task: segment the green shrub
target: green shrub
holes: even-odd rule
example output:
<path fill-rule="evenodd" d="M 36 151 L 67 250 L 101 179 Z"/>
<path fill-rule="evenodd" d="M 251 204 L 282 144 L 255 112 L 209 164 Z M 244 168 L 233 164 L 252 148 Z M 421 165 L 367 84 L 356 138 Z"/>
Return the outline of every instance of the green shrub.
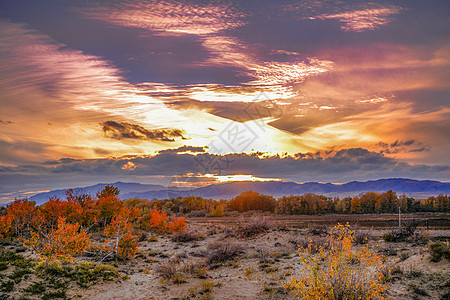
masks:
<path fill-rule="evenodd" d="M 55 291 L 51 291 L 45 292 L 42 296 L 42 300 L 55 299 L 59 298 L 66 299 L 67 299 L 66 290 L 62 289 L 60 290 Z"/>
<path fill-rule="evenodd" d="M 9 262 L 14 261 L 18 259 L 24 259 L 23 256 L 17 254 L 13 252 L 2 249 L 1 251 L 0 249 L 0 262 Z"/>
<path fill-rule="evenodd" d="M 52 262 L 42 262 L 36 266 L 36 275 L 42 278 L 49 280 L 58 277 L 63 277 L 68 278 L 76 282 L 80 287 L 85 288 L 89 287 L 94 284 L 100 279 L 107 281 L 113 280 L 120 277 L 119 273 L 113 266 L 93 263 L 91 262 L 80 262 L 76 264 L 72 264 L 67 262 L 54 261 Z"/>
<path fill-rule="evenodd" d="M 86 288 L 96 283 L 99 278 L 103 279 L 105 281 L 110 281 L 120 277 L 119 274 L 115 268 L 109 265 L 105 265 L 88 262 L 81 262 L 75 266 L 75 269 L 71 276 L 73 280 L 75 280 L 80 287 Z"/>
<path fill-rule="evenodd" d="M 439 262 L 443 258 L 450 260 L 450 249 L 448 244 L 436 243 L 434 243 L 429 245 L 430 255 L 430 261 L 433 262 Z"/>
<path fill-rule="evenodd" d="M 409 284 L 407 288 L 408 290 L 413 292 L 418 295 L 423 296 L 429 296 L 429 294 L 423 289 L 414 284 Z"/>
<path fill-rule="evenodd" d="M 43 261 L 39 263 L 38 263 L 35 269 L 35 274 L 40 277 L 46 279 L 44 278 L 57 277 L 66 276 L 68 273 L 69 275 L 72 270 L 72 268 L 68 263 L 64 263 L 60 261 L 53 261 L 47 262 Z"/>
<path fill-rule="evenodd" d="M 35 282 L 31 285 L 24 289 L 24 292 L 33 294 L 41 294 L 46 291 L 46 288 L 43 281 L 38 281 L 40 282 Z"/>
<path fill-rule="evenodd" d="M 0 289 L 0 291 L 5 292 L 7 293 L 12 291 L 14 287 L 14 281 L 8 280 L 10 281 L 5 282 L 1 282 Z"/>
<path fill-rule="evenodd" d="M 6 270 L 9 266 L 10 265 L 6 262 L 0 262 L 0 271 L 2 271 Z"/>
<path fill-rule="evenodd" d="M 405 231 L 393 230 L 391 232 L 383 234 L 382 238 L 386 241 L 389 242 L 401 242 L 406 241 L 406 240 L 410 235 L 409 233 Z"/>
<path fill-rule="evenodd" d="M 15 269 L 12 274 L 8 276 L 11 279 L 15 281 L 15 283 L 17 283 L 21 282 L 21 281 L 24 276 L 26 277 L 25 280 L 28 276 L 27 275 L 32 273 L 32 270 L 28 269 Z"/>
<path fill-rule="evenodd" d="M 151 235 L 148 239 L 147 241 L 150 242 L 157 242 L 158 241 L 158 237 L 153 235 Z"/>

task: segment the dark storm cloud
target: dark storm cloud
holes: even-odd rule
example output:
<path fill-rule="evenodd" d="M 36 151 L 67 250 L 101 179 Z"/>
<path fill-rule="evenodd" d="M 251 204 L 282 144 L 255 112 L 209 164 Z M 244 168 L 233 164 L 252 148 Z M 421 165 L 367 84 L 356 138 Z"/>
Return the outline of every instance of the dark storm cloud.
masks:
<path fill-rule="evenodd" d="M 136 124 L 132 124 L 125 122 L 106 121 L 106 122 L 101 123 L 103 132 L 105 133 L 105 136 L 115 139 L 124 139 L 147 140 L 152 140 L 174 142 L 175 138 L 179 138 L 186 139 L 183 135 L 181 130 L 177 129 L 158 129 L 150 130 Z"/>

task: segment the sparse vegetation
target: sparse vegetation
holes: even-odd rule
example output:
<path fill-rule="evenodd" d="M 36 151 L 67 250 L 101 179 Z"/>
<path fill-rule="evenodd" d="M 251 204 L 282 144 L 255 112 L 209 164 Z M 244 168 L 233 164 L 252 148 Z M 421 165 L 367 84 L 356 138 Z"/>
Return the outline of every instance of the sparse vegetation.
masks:
<path fill-rule="evenodd" d="M 308 245 L 308 248 L 300 248 L 299 251 L 302 267 L 300 276 L 296 277 L 292 277 L 291 281 L 284 286 L 291 290 L 303 299 L 374 299 L 378 297 L 383 297 L 386 288 L 381 282 L 382 275 L 380 271 L 382 266 L 382 258 L 365 246 L 358 248 L 353 248 L 353 243 L 354 237 L 348 226 L 338 225 L 331 230 L 328 239 L 329 248 L 319 247 L 319 249 L 312 249 L 313 245 Z"/>
<path fill-rule="evenodd" d="M 272 223 L 265 217 L 251 217 L 248 222 L 240 222 L 240 223 L 232 232 L 236 235 L 240 237 L 251 237 L 269 230 L 273 227 Z"/>
<path fill-rule="evenodd" d="M 244 252 L 242 247 L 236 243 L 222 242 L 216 242 L 208 245 L 207 254 L 207 264 L 222 263 L 231 260 L 237 257 Z"/>
<path fill-rule="evenodd" d="M 443 258 L 447 260 L 450 260 L 450 247 L 448 243 L 433 243 L 429 245 L 430 257 L 430 261 L 435 262 L 439 262 Z"/>

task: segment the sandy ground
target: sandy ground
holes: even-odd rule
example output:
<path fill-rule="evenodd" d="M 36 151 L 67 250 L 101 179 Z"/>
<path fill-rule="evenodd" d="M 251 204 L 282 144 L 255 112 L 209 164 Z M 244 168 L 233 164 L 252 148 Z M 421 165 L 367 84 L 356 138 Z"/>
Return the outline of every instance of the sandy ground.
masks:
<path fill-rule="evenodd" d="M 106 283 L 78 292 L 82 299 L 194 299 L 198 298 L 225 299 L 296 299 L 295 295 L 282 287 L 283 283 L 288 281 L 291 275 L 295 275 L 300 267 L 297 251 L 298 245 L 304 244 L 310 238 L 318 240 L 326 238 L 318 235 L 312 236 L 307 229 L 286 228 L 282 231 L 273 229 L 254 237 L 248 238 L 230 237 L 222 225 L 209 225 L 190 225 L 188 230 L 203 236 L 203 240 L 181 243 L 173 242 L 167 237 L 159 237 L 157 242 L 141 242 L 140 257 L 130 264 L 121 265 L 120 269 L 129 274 L 129 280 Z M 450 264 L 445 259 L 438 263 L 430 263 L 427 245 L 416 245 L 409 243 L 387 243 L 380 239 L 370 241 L 370 246 L 387 254 L 386 265 L 402 274 L 396 274 L 388 285 L 391 299 L 438 299 L 445 291 L 444 283 L 450 281 Z M 181 264 L 203 264 L 206 258 L 198 255 L 208 251 L 208 245 L 225 242 L 242 247 L 243 253 L 234 260 L 212 269 L 207 267 L 206 279 L 197 278 L 193 275 L 184 275 L 184 283 L 175 284 L 169 280 L 162 281 L 158 271 L 160 265 L 165 261 L 178 258 Z M 215 285 L 208 295 L 200 293 L 201 283 L 205 281 L 212 281 Z M 428 296 L 418 295 L 407 286 L 415 285 L 426 290 Z M 449 236 L 450 232 L 445 230 L 434 232 L 433 235 L 440 233 L 444 236 Z M 374 236 L 379 236 L 383 231 L 369 231 Z M 151 257 L 154 261 L 149 262 L 148 257 Z"/>
<path fill-rule="evenodd" d="M 229 224 L 192 222 L 188 226 L 187 232 L 198 239 L 190 241 L 175 241 L 169 236 L 148 235 L 141 243 L 136 258 L 128 262 L 119 262 L 118 268 L 121 273 L 128 275 L 128 279 L 115 280 L 110 282 L 101 282 L 86 289 L 79 288 L 73 283 L 67 293 L 70 298 L 79 299 L 215 299 L 296 299 L 296 295 L 283 288 L 283 284 L 298 273 L 301 267 L 297 251 L 299 246 L 304 245 L 311 239 L 316 242 L 324 241 L 327 235 L 322 226 L 318 232 L 312 232 L 311 228 L 285 227 L 273 226 L 268 230 L 251 237 L 242 237 L 236 234 L 235 228 Z M 387 283 L 390 299 L 440 299 L 443 294 L 450 291 L 450 263 L 444 259 L 438 263 L 430 263 L 428 245 L 430 238 L 450 237 L 450 230 L 420 230 L 427 238 L 425 243 L 420 244 L 408 242 L 389 243 L 379 238 L 387 230 L 357 229 L 357 233 L 366 233 L 370 236 L 369 243 L 370 247 L 378 251 L 386 257 L 385 265 L 392 271 L 391 280 Z M 221 247 L 225 245 L 237 251 L 237 255 L 232 259 L 220 263 L 207 261 L 214 246 Z M 11 295 L 18 299 L 21 290 L 32 282 L 40 280 L 34 275 L 30 275 L 29 279 L 17 285 Z M 166 268 L 170 261 L 175 268 L 175 276 L 164 279 L 160 270 Z M 20 253 L 28 257 L 37 258 L 28 252 Z M 149 237 L 156 237 L 156 241 L 149 241 Z M 10 299 L 3 295 L 0 295 L 0 299 Z M 41 299 L 37 296 L 26 299 Z M 9 246 L 11 251 L 15 246 Z"/>

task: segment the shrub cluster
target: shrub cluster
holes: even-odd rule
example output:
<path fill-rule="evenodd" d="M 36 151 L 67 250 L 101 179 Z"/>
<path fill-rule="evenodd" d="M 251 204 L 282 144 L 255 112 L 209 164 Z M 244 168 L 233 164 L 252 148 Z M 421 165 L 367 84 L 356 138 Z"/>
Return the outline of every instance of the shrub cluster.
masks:
<path fill-rule="evenodd" d="M 63 258 L 71 258 L 75 255 L 87 252 L 101 256 L 103 260 L 110 257 L 118 259 L 128 259 L 134 257 L 138 246 L 137 237 L 134 232 L 137 227 L 163 234 L 185 231 L 186 227 L 185 219 L 173 216 L 169 218 L 165 212 L 155 209 L 149 210 L 143 201 L 122 202 L 118 197 L 119 189 L 108 185 L 96 194 L 96 198 L 86 195 L 75 195 L 71 189 L 66 192 L 67 197 L 65 201 L 58 198 L 52 198 L 42 206 L 36 206 L 36 202 L 25 199 L 15 201 L 6 207 L 5 214 L 0 216 L 0 239 L 4 240 L 16 238 L 48 260 Z M 89 231 L 101 230 L 106 238 L 103 244 L 91 243 Z"/>
<path fill-rule="evenodd" d="M 383 298 L 386 288 L 381 282 L 383 276 L 381 270 L 383 266 L 382 262 L 382 258 L 371 250 L 365 245 L 358 248 L 353 248 L 354 237 L 348 226 L 336 225 L 331 231 L 327 239 L 327 247 L 310 244 L 305 248 L 300 248 L 299 253 L 302 264 L 301 275 L 293 278 L 284 286 L 298 295 L 302 299 L 370 299 Z"/>
<path fill-rule="evenodd" d="M 442 258 L 444 258 L 450 261 L 450 247 L 448 244 L 440 243 L 433 243 L 429 245 L 430 257 L 430 261 L 434 262 L 438 262 L 442 260 Z"/>

